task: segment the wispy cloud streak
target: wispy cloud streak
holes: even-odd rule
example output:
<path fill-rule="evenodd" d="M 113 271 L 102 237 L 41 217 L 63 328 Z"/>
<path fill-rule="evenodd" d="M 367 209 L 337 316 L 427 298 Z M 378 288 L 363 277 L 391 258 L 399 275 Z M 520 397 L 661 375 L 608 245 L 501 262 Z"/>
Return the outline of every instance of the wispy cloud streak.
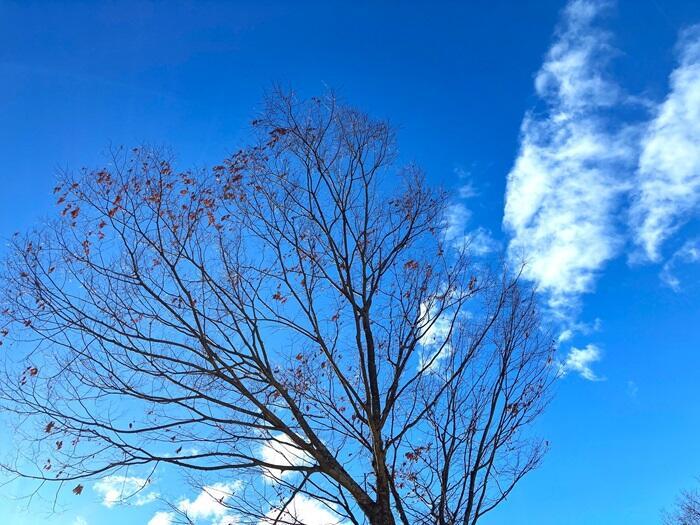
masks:
<path fill-rule="evenodd" d="M 577 348 L 572 348 L 564 361 L 559 364 L 559 369 L 562 376 L 572 372 L 576 372 L 584 378 L 591 381 L 596 381 L 600 379 L 591 368 L 592 363 L 599 361 L 601 358 L 601 352 L 597 346 L 590 344 L 581 349 Z"/>
<path fill-rule="evenodd" d="M 146 488 L 150 483 L 148 479 L 127 476 L 111 475 L 97 481 L 93 486 L 93 490 L 101 495 L 103 505 L 109 508 L 127 502 L 136 506 L 140 506 L 145 505 L 154 501 L 159 497 L 158 493 L 146 490 Z"/>
<path fill-rule="evenodd" d="M 178 503 L 178 508 L 189 520 L 194 521 L 205 519 L 220 519 L 227 515 L 228 508 L 227 502 L 241 486 L 241 482 L 236 481 L 228 483 L 215 483 L 211 485 L 203 487 L 201 491 L 194 500 L 184 499 Z"/>
<path fill-rule="evenodd" d="M 555 312 L 565 312 L 573 306 L 580 294 L 590 291 L 599 269 L 619 251 L 621 243 L 614 212 L 627 186 L 620 169 L 633 157 L 626 132 L 612 130 L 603 114 L 624 99 L 617 85 L 605 77 L 605 67 L 613 53 L 607 33 L 596 27 L 596 20 L 607 7 L 607 1 L 577 0 L 568 4 L 554 42 L 535 80 L 536 91 L 547 107 L 543 113 L 529 111 L 522 124 L 520 152 L 508 177 L 504 218 L 504 225 L 510 234 L 509 257 L 527 262 L 523 275 L 547 295 L 549 304 Z"/>
<path fill-rule="evenodd" d="M 666 262 L 663 266 L 660 275 L 662 282 L 678 293 L 681 289 L 681 281 L 676 272 L 679 265 L 695 263 L 700 262 L 700 239 L 692 239 L 685 242 L 682 247 L 675 252 Z"/>
<path fill-rule="evenodd" d="M 679 65 L 670 76 L 670 92 L 666 99 L 659 107 L 642 140 L 638 169 L 638 187 L 634 194 L 631 216 L 636 242 L 648 260 L 657 261 L 661 258 L 660 250 L 664 241 L 672 235 L 700 207 L 700 24 L 682 32 L 679 44 Z"/>

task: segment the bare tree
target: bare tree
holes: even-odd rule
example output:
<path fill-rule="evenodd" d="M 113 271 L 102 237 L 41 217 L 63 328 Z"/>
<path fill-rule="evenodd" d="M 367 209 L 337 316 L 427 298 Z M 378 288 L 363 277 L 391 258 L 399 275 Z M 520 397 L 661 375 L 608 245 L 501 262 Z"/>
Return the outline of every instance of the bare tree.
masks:
<path fill-rule="evenodd" d="M 700 525 L 700 491 L 696 490 L 690 491 L 683 491 L 677 501 L 673 511 L 664 515 L 664 525 Z"/>
<path fill-rule="evenodd" d="M 16 344 L 6 360 L 2 390 L 3 406 L 19 415 L 23 451 L 9 469 L 24 477 L 69 484 L 79 494 L 82 480 L 134 468 L 172 467 L 238 480 L 223 500 L 242 522 L 304 523 L 293 507 L 302 498 L 312 499 L 340 522 L 382 524 L 473 524 L 507 497 L 519 480 L 539 464 L 547 444 L 522 432 L 544 408 L 552 380 L 551 340 L 541 327 L 532 293 L 501 265 L 487 266 L 470 259 L 468 245 L 456 250 L 444 247 L 445 194 L 429 189 L 417 167 L 395 168 L 394 136 L 388 124 L 341 105 L 331 97 L 302 101 L 278 92 L 269 98 L 261 118 L 253 122 L 255 143 L 210 170 L 176 172 L 169 156 L 145 149 L 115 152 L 105 168 L 65 176 L 55 190 L 62 217 L 39 232 L 14 238 L 2 285 L 7 341 Z"/>

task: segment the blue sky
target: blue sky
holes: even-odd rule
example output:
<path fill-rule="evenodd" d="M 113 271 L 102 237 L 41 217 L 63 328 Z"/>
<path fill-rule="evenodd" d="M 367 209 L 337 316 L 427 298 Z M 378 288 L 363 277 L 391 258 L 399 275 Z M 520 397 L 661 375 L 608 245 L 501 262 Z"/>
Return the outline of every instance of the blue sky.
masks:
<path fill-rule="evenodd" d="M 349 102 L 398 126 L 401 156 L 424 167 L 432 181 L 453 190 L 453 237 L 476 236 L 486 249 L 497 245 L 531 262 L 525 276 L 540 287 L 542 303 L 562 334 L 559 352 L 564 377 L 557 384 L 557 396 L 536 429 L 553 447 L 541 468 L 524 480 L 506 504 L 484 522 L 488 525 L 517 523 L 547 525 L 659 523 L 661 509 L 700 475 L 700 415 L 698 397 L 700 285 L 700 28 L 700 2 L 676 0 L 554 1 L 525 2 L 500 0 L 463 2 L 360 2 L 102 3 L 0 3 L 0 237 L 31 227 L 53 211 L 51 190 L 57 170 L 99 164 L 108 146 L 147 143 L 172 147 L 181 165 L 212 165 L 241 146 L 265 88 L 278 81 L 308 96 L 334 87 Z M 162 507 L 148 496 L 128 506 L 105 505 L 105 491 L 90 484 L 81 497 L 64 497 L 51 521 L 60 525 L 147 524 Z M 14 500 L 14 496 L 27 493 L 27 484 L 0 488 L 0 514 L 8 525 L 41 523 L 47 519 L 49 504 Z M 196 502 L 198 494 L 160 475 L 151 490 Z M 210 524 L 217 515 L 202 513 L 202 523 Z"/>

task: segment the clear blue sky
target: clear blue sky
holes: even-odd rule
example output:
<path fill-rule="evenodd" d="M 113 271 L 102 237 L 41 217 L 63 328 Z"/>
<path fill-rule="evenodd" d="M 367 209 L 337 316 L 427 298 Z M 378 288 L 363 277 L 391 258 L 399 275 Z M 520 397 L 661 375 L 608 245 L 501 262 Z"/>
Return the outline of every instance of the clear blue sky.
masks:
<path fill-rule="evenodd" d="M 107 146 L 148 143 L 172 147 L 182 165 L 211 165 L 241 146 L 264 90 L 277 81 L 310 96 L 332 86 L 349 102 L 398 125 L 401 155 L 422 165 L 434 182 L 456 190 L 469 184 L 477 196 L 454 201 L 471 215 L 461 226 L 467 234 L 479 232 L 512 251 L 521 250 L 536 263 L 528 277 L 542 288 L 542 304 L 562 316 L 561 330 L 572 330 L 559 349 L 565 376 L 557 383 L 557 396 L 537 428 L 553 447 L 541 469 L 530 475 L 486 524 L 590 525 L 655 524 L 680 489 L 693 486 L 700 473 L 700 333 L 699 256 L 700 141 L 700 59 L 699 2 L 688 0 L 623 0 L 604 6 L 592 0 L 567 7 L 565 0 L 440 2 L 174 2 L 1 2 L 0 9 L 0 236 L 6 238 L 53 212 L 51 191 L 57 169 L 99 165 Z M 146 524 L 159 509 L 157 502 L 128 507 L 102 505 L 100 494 L 90 484 L 81 497 L 64 498 L 61 513 L 49 520 L 59 525 Z M 31 525 L 46 522 L 46 504 L 30 508 L 10 496 L 26 492 L 26 485 L 0 488 L 2 523 Z M 197 496 L 169 483 L 167 476 L 158 478 L 159 490 L 190 498 Z"/>

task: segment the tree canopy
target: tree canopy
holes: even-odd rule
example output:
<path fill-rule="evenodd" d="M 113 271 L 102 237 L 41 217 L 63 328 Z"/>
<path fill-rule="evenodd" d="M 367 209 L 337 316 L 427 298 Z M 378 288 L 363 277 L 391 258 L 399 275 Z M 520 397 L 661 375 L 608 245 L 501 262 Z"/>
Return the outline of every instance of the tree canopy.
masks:
<path fill-rule="evenodd" d="M 304 100 L 279 92 L 270 96 L 260 117 L 253 122 L 254 143 L 210 169 L 179 171 L 170 155 L 148 148 L 115 151 L 106 166 L 63 176 L 55 191 L 60 217 L 37 232 L 15 236 L 2 276 L 2 323 L 6 349 L 1 392 L 3 408 L 16 413 L 22 452 L 6 469 L 41 482 L 66 483 L 78 495 L 84 480 L 140 468 L 150 472 L 167 465 L 218 479 L 235 480 L 224 499 L 240 523 L 305 523 L 305 517 L 289 510 L 303 498 L 315 500 L 339 522 L 382 524 L 473 524 L 507 497 L 520 479 L 538 465 L 547 445 L 526 430 L 544 408 L 552 380 L 552 341 L 540 322 L 533 293 L 503 264 L 474 260 L 467 241 L 456 248 L 444 240 L 447 194 L 430 188 L 417 166 L 397 167 L 393 128 L 329 97 Z"/>

